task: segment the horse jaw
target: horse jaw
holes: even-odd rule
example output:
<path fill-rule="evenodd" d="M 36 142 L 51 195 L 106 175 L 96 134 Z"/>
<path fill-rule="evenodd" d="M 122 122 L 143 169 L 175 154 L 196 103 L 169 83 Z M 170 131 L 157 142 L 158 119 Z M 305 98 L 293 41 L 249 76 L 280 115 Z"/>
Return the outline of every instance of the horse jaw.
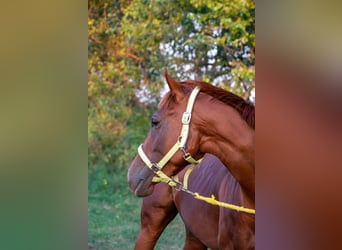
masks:
<path fill-rule="evenodd" d="M 149 195 L 152 194 L 152 193 L 154 189 L 154 185 L 150 184 L 147 188 L 144 184 L 145 182 L 145 180 L 140 180 L 140 181 L 136 187 L 135 190 L 130 189 L 134 194 L 135 196 L 140 197 L 144 197 Z"/>

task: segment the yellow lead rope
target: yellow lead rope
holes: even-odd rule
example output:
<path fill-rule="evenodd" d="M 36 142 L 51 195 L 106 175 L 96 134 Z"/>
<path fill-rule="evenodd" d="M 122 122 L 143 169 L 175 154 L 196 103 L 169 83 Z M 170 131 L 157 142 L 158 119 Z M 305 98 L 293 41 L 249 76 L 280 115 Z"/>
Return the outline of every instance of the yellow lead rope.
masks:
<path fill-rule="evenodd" d="M 206 202 L 211 204 L 220 206 L 238 211 L 239 211 L 251 214 L 255 214 L 255 209 L 251 209 L 240 206 L 238 206 L 231 204 L 223 202 L 216 200 L 214 195 L 213 195 L 210 197 L 206 197 L 201 195 L 196 192 L 195 194 L 194 192 L 194 198 L 205 201 Z"/>
<path fill-rule="evenodd" d="M 178 181 L 178 176 L 174 176 L 173 179 L 165 175 L 162 171 L 158 172 L 159 177 L 155 177 L 153 178 L 153 182 L 164 182 L 173 187 L 179 186 L 177 189 L 188 193 L 193 195 L 194 198 L 204 201 L 210 204 L 219 206 L 234 210 L 251 214 L 255 214 L 255 209 L 246 208 L 241 206 L 237 206 L 232 204 L 223 202 L 216 200 L 215 196 L 213 195 L 210 197 L 203 196 L 196 192 L 193 192 L 187 189 L 188 183 L 188 179 L 191 173 L 195 166 L 196 165 L 192 165 L 192 166 L 188 168 L 184 176 L 183 184 Z"/>

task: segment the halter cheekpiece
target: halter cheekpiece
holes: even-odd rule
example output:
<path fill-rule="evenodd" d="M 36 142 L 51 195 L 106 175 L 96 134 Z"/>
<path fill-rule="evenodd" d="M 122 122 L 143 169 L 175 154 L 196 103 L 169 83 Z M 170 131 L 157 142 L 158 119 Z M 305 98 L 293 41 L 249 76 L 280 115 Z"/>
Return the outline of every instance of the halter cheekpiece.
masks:
<path fill-rule="evenodd" d="M 191 115 L 195 100 L 197 96 L 201 89 L 197 86 L 192 91 L 187 104 L 186 111 L 183 113 L 181 121 L 182 123 L 182 129 L 177 141 L 164 157 L 157 163 L 151 162 L 143 150 L 142 143 L 138 148 L 138 153 L 141 158 L 148 168 L 150 168 L 155 174 L 164 179 L 164 178 L 169 182 L 174 181 L 163 172 L 162 173 L 162 169 L 178 150 L 182 151 L 184 155 L 184 159 L 188 162 L 192 164 L 197 164 L 200 162 L 194 159 L 190 154 L 186 152 L 186 145 L 189 133 L 189 128 L 191 119 Z"/>

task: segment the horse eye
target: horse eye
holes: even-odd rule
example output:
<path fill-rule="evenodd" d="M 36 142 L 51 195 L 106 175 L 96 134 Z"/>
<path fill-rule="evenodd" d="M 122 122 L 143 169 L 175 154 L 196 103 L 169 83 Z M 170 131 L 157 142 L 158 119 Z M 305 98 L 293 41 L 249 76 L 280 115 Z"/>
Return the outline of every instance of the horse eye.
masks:
<path fill-rule="evenodd" d="M 154 127 L 158 126 L 160 122 L 161 121 L 159 121 L 154 118 L 152 118 L 151 121 L 151 126 Z"/>

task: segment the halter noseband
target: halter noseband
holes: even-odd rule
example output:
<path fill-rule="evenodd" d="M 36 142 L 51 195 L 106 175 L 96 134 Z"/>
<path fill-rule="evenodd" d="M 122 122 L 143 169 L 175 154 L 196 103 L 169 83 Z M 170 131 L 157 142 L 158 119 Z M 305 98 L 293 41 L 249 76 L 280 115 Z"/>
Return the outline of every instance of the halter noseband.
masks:
<path fill-rule="evenodd" d="M 178 150 L 182 151 L 184 155 L 184 159 L 190 163 L 194 164 L 198 164 L 200 160 L 198 161 L 193 158 L 189 153 L 187 153 L 185 149 L 189 133 L 189 127 L 191 119 L 191 115 L 195 100 L 200 90 L 201 89 L 197 86 L 192 91 L 188 101 L 186 111 L 183 113 L 181 123 L 182 121 L 182 127 L 180 135 L 177 141 L 164 157 L 157 163 L 151 162 L 143 150 L 142 143 L 138 148 L 138 153 L 141 158 L 148 168 L 150 168 L 155 174 L 161 178 L 166 182 L 169 183 L 173 181 L 172 179 L 162 172 L 162 169 Z"/>

